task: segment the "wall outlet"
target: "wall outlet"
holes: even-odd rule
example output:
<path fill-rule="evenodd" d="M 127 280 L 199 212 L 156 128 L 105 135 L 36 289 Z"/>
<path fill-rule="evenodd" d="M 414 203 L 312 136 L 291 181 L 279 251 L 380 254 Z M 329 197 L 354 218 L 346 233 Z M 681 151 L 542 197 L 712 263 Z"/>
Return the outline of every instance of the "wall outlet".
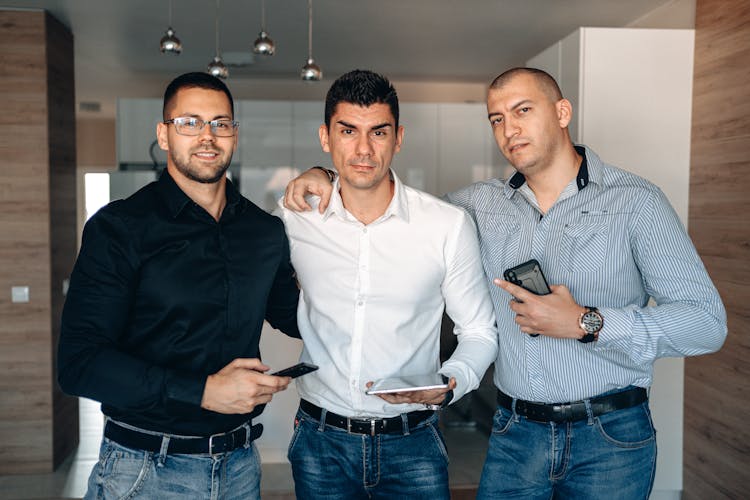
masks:
<path fill-rule="evenodd" d="M 13 303 L 29 303 L 29 286 L 11 286 L 11 298 Z"/>

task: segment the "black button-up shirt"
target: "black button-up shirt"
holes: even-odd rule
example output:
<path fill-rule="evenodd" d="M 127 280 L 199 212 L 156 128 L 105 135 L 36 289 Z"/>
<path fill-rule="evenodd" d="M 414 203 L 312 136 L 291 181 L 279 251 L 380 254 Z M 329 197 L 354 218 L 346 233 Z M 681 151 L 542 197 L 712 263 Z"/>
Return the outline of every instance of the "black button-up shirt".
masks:
<path fill-rule="evenodd" d="M 259 340 L 264 318 L 273 326 L 294 337 L 299 337 L 296 320 L 298 291 L 289 258 L 289 248 L 282 222 L 245 199 L 229 181 L 226 186 L 227 203 L 218 222 L 181 190 L 166 171 L 160 178 L 126 199 L 110 203 L 91 218 L 84 229 L 82 245 L 71 279 L 63 314 L 58 361 L 58 377 L 64 391 L 103 402 L 102 411 L 113 418 L 149 430 L 182 435 L 208 435 L 232 429 L 263 410 L 258 406 L 251 415 L 223 415 L 200 408 L 206 378 L 237 358 L 259 357 Z"/>

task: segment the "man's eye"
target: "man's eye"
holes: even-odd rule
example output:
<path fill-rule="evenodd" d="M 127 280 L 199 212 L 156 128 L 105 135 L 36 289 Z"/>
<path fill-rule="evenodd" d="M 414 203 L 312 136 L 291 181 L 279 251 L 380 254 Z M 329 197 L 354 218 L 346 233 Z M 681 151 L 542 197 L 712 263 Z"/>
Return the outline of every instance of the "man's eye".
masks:
<path fill-rule="evenodd" d="M 502 121 L 502 117 L 496 117 L 492 119 L 491 120 L 491 125 L 497 125 L 501 123 Z"/>
<path fill-rule="evenodd" d="M 230 127 L 230 123 L 225 121 L 216 121 L 211 124 L 213 128 L 222 129 L 226 129 Z"/>
<path fill-rule="evenodd" d="M 353 134 L 353 130 L 349 129 L 343 129 L 342 132 L 342 134 L 347 135 L 349 135 Z"/>
<path fill-rule="evenodd" d="M 530 109 L 530 107 L 522 107 L 521 109 L 520 107 L 520 112 L 523 113 L 527 113 Z"/>
<path fill-rule="evenodd" d="M 183 120 L 182 125 L 189 128 L 198 128 L 199 126 L 199 120 L 195 119 L 185 119 L 187 120 Z"/>
<path fill-rule="evenodd" d="M 386 132 L 381 130 L 377 130 L 373 132 L 373 135 L 377 137 L 384 137 L 386 136 Z"/>

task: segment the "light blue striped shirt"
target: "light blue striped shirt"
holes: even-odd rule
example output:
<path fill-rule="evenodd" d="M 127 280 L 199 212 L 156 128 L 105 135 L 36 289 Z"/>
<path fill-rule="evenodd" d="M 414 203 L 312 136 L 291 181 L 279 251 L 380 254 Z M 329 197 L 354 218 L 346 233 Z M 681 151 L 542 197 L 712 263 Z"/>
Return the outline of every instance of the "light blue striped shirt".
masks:
<path fill-rule="evenodd" d="M 719 296 L 681 222 L 661 190 L 653 184 L 633 174 L 603 163 L 593 151 L 587 148 L 580 175 L 570 183 L 543 218 L 532 192 L 519 173 L 506 182 L 495 180 L 481 182 L 447 195 L 448 201 L 465 208 L 477 223 L 484 269 L 490 285 L 499 334 L 499 352 L 495 365 L 494 382 L 499 389 L 519 399 L 551 403 L 579 400 L 630 385 L 648 387 L 652 384 L 653 364 L 657 358 L 697 355 L 719 350 L 726 336 L 726 313 Z M 508 305 L 511 295 L 490 283 L 494 277 L 502 277 L 504 270 L 532 258 L 539 260 L 549 283 L 567 285 L 579 305 L 598 307 L 605 321 L 597 342 L 585 344 L 574 340 L 522 334 Z M 652 296 L 657 306 L 646 306 Z"/>

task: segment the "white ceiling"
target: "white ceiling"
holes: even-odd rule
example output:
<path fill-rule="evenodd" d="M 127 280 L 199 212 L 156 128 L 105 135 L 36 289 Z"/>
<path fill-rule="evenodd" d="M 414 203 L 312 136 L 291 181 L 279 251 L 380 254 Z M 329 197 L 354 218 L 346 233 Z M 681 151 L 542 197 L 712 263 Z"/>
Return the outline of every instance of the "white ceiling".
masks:
<path fill-rule="evenodd" d="M 619 27 L 629 25 L 665 4 L 686 3 L 680 0 L 313 0 L 313 55 L 328 80 L 356 67 L 372 69 L 398 81 L 487 82 L 504 69 L 517 65 L 581 26 Z M 0 0 L 0 7 L 45 8 L 72 30 L 75 40 L 77 101 L 107 101 L 118 95 L 159 95 L 165 83 L 184 71 L 203 70 L 214 55 L 214 0 L 173 0 L 172 26 L 183 43 L 183 53 L 178 56 L 160 54 L 158 44 L 168 24 L 168 0 Z M 296 80 L 307 56 L 307 0 L 266 0 L 267 29 L 278 50 L 273 57 L 256 56 L 254 64 L 245 68 L 230 68 L 229 84 L 255 79 Z M 260 29 L 261 0 L 221 0 L 220 22 L 221 50 L 229 58 L 231 52 L 248 52 Z"/>

